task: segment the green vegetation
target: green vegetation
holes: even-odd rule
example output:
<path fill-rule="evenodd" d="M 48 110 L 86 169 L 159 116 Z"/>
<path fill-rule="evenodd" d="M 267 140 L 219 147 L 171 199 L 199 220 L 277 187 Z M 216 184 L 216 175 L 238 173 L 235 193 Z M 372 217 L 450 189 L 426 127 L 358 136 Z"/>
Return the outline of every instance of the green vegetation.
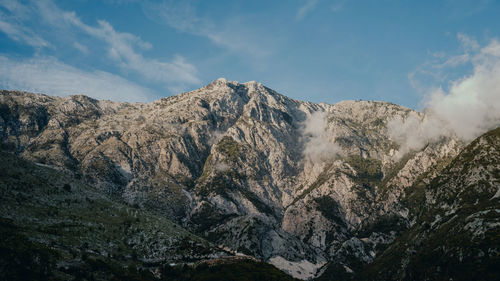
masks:
<path fill-rule="evenodd" d="M 380 233 L 384 233 L 388 234 L 392 231 L 399 232 L 406 230 L 408 228 L 407 223 L 405 219 L 395 214 L 387 214 L 380 217 L 373 221 L 364 224 L 360 231 L 358 231 L 358 237 L 368 237 L 375 232 Z"/>
<path fill-rule="evenodd" d="M 370 198 L 367 193 L 371 193 L 373 197 L 375 193 L 375 186 L 380 184 L 383 177 L 382 166 L 381 161 L 377 159 L 371 158 L 364 158 L 358 155 L 350 155 L 345 159 L 346 163 L 350 166 L 356 171 L 356 175 L 348 174 L 357 184 L 354 188 L 359 197 L 363 198 L 367 200 Z"/>
<path fill-rule="evenodd" d="M 270 215 L 274 213 L 272 208 L 270 207 L 259 199 L 259 197 L 250 191 L 246 189 L 240 189 L 240 193 L 252 203 L 259 211 L 260 212 Z"/>
<path fill-rule="evenodd" d="M 21 230 L 13 224 L 11 219 L 0 218 L 0 277 L 4 280 L 48 280 L 48 276 L 52 275 L 52 272 L 55 267 L 55 260 L 58 256 L 57 252 L 42 244 L 30 241 L 26 236 L 20 234 Z"/>
<path fill-rule="evenodd" d="M 273 209 L 260 200 L 258 196 L 250 191 L 246 189 L 239 187 L 242 186 L 236 182 L 244 180 L 247 178 L 245 176 L 240 174 L 233 170 L 229 170 L 215 175 L 215 177 L 210 180 L 199 186 L 198 190 L 198 194 L 202 196 L 209 196 L 211 193 L 220 195 L 228 200 L 233 201 L 230 192 L 238 192 L 252 203 L 260 212 L 268 214 L 273 214 Z"/>
<path fill-rule="evenodd" d="M 209 154 L 206 159 L 204 164 L 202 173 L 198 179 L 197 178 L 197 182 L 201 182 L 202 183 L 206 181 L 212 168 L 213 163 L 213 158 L 212 154 Z"/>
<path fill-rule="evenodd" d="M 225 172 L 216 174 L 212 179 L 208 180 L 203 184 L 197 187 L 197 193 L 202 196 L 208 196 L 212 193 L 220 195 L 230 200 L 229 192 L 233 190 L 234 191 L 238 185 L 236 182 L 245 178 L 244 175 L 240 175 L 240 174 L 234 171 L 227 171 Z"/>
<path fill-rule="evenodd" d="M 364 158 L 358 155 L 350 155 L 344 160 L 357 172 L 357 176 L 353 177 L 355 181 L 359 183 L 363 183 L 371 185 L 375 183 L 379 183 L 383 177 L 382 169 L 382 165 L 380 160 L 372 158 Z"/>
<path fill-rule="evenodd" d="M 222 260 L 217 264 L 202 263 L 192 267 L 188 266 L 166 266 L 162 268 L 162 275 L 166 277 L 166 280 L 181 281 L 210 281 L 241 280 L 246 281 L 261 280 L 272 281 L 287 280 L 291 281 L 296 280 L 282 272 L 273 266 L 269 264 L 248 259 L 241 259 L 237 260 Z"/>
<path fill-rule="evenodd" d="M 208 155 L 204 165 L 202 173 L 197 181 L 198 183 L 197 193 L 202 196 L 207 196 L 212 193 L 218 194 L 228 199 L 230 199 L 228 192 L 237 186 L 236 182 L 245 179 L 245 175 L 239 174 L 236 170 L 230 169 L 216 173 L 215 177 L 211 178 L 209 176 L 211 172 L 215 169 L 213 165 L 215 165 L 213 158 L 213 155 Z M 226 159 L 234 163 L 240 155 L 241 149 L 240 145 L 229 136 L 224 136 L 217 145 L 216 150 L 228 158 Z"/>
<path fill-rule="evenodd" d="M 292 124 L 293 120 L 293 119 L 289 114 L 285 112 L 280 110 L 279 113 L 280 111 L 281 115 L 285 122 L 289 123 L 287 124 Z"/>
<path fill-rule="evenodd" d="M 216 149 L 227 157 L 230 159 L 228 160 L 234 161 L 238 158 L 241 152 L 240 150 L 240 146 L 232 137 L 228 136 L 224 136 L 218 143 Z"/>
<path fill-rule="evenodd" d="M 325 265 L 326 269 L 322 275 L 315 279 L 317 281 L 343 281 L 352 280 L 353 276 L 353 273 L 351 273 L 347 272 L 343 265 L 339 263 L 327 263 L 329 264 Z"/>
<path fill-rule="evenodd" d="M 305 190 L 298 196 L 294 198 L 293 202 L 289 205 L 291 205 L 295 204 L 298 201 L 306 197 L 310 192 L 324 184 L 332 175 L 331 171 L 330 171 L 333 164 L 327 164 L 316 180 Z"/>
<path fill-rule="evenodd" d="M 71 190 L 71 185 L 67 183 L 63 185 L 63 189 L 66 191 L 70 192 Z"/>
<path fill-rule="evenodd" d="M 463 179 L 470 178 L 480 168 L 498 165 L 500 146 L 500 130 L 496 129 L 487 133 L 470 144 L 445 168 L 436 167 L 442 172 L 427 184 L 424 178 L 430 175 L 422 175 L 408 191 L 404 203 L 415 217 L 413 226 L 396 239 L 387 249 L 357 275 L 355 280 L 497 280 L 500 275 L 500 258 L 498 246 L 500 242 L 500 229 L 498 225 L 498 212 L 500 205 L 498 198 L 492 198 L 497 189 L 490 184 L 496 180 L 494 174 L 497 168 L 491 168 L 483 175 L 489 177 L 489 182 L 479 178 L 465 185 Z M 430 202 L 426 199 L 431 197 L 435 203 Z"/>
<path fill-rule="evenodd" d="M 450 218 L 445 218 L 440 228 L 431 228 L 432 221 L 419 220 L 416 225 L 396 239 L 387 250 L 372 263 L 362 270 L 355 280 L 401 280 L 401 276 L 406 276 L 404 280 L 496 280 L 500 274 L 499 268 L 500 256 L 494 252 L 495 245 L 500 245 L 500 236 L 498 230 L 487 231 L 481 239 L 472 239 L 470 232 L 462 230 L 467 222 L 466 217 L 471 214 L 471 210 L 464 210 Z M 402 260 L 407 260 L 406 267 L 402 266 Z"/>
<path fill-rule="evenodd" d="M 407 162 L 414 157 L 415 153 L 411 152 L 406 154 L 392 167 L 391 168 L 387 174 L 380 183 L 379 188 L 382 192 L 386 192 L 390 187 L 391 186 L 387 186 L 390 180 L 391 180 L 395 177 L 396 177 L 400 170 L 403 169 Z"/>
<path fill-rule="evenodd" d="M 203 232 L 209 229 L 215 225 L 220 224 L 225 221 L 235 217 L 236 215 L 223 214 L 218 210 L 212 204 L 207 202 L 203 202 L 196 213 L 191 217 L 190 222 L 194 224 L 197 232 Z"/>
<path fill-rule="evenodd" d="M 29 163 L 7 153 L 0 152 L 0 191 L 2 203 L 0 207 L 0 280 L 260 280 L 295 280 L 269 264 L 246 259 L 222 260 L 198 263 L 188 267 L 186 262 L 200 260 L 219 250 L 213 247 L 206 241 L 192 234 L 165 218 L 143 210 L 114 201 L 93 188 L 78 181 L 59 171 Z M 204 214 L 199 218 L 209 223 L 213 222 L 209 214 Z M 213 219 L 225 219 L 216 216 L 212 210 L 207 209 Z M 172 262 L 180 264 L 175 266 L 167 265 Z"/>
<path fill-rule="evenodd" d="M 22 160 L 8 153 L 0 152 L 0 191 L 2 203 L 0 209 L 0 280 L 27 280 L 70 280 L 76 278 L 103 280 L 152 280 L 146 260 L 169 261 L 181 259 L 199 259 L 218 250 L 202 239 L 188 232 L 164 217 L 114 201 L 93 188 L 80 182 L 57 170 L 38 166 Z"/>
<path fill-rule="evenodd" d="M 315 198 L 314 201 L 315 201 L 317 205 L 317 209 L 321 212 L 324 217 L 336 223 L 341 226 L 346 226 L 345 222 L 342 219 L 343 216 L 341 212 L 340 206 L 334 199 L 329 196 L 320 196 L 322 197 Z"/>

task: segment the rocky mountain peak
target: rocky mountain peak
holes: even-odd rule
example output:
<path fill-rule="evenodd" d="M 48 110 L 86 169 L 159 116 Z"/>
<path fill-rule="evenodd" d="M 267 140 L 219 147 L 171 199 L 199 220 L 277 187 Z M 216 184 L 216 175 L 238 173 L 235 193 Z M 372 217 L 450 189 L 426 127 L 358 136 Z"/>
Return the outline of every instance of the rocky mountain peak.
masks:
<path fill-rule="evenodd" d="M 223 92 L 235 87 L 239 85 L 240 84 L 236 81 L 230 81 L 225 78 L 221 78 L 223 77 L 217 79 L 205 86 L 199 89 L 200 90 L 206 89 L 207 90 L 214 92 L 221 91 Z M 198 93 L 198 90 L 193 91 Z"/>
<path fill-rule="evenodd" d="M 228 81 L 226 78 L 222 77 L 221 77 L 217 79 L 213 82 L 225 83 L 229 82 Z"/>
<path fill-rule="evenodd" d="M 392 120 L 406 120 L 410 115 L 419 117 L 423 114 L 391 103 L 366 101 L 346 101 L 331 105 L 298 101 L 277 93 L 255 81 L 240 83 L 221 78 L 199 89 L 146 104 L 137 104 L 95 100 L 81 96 L 62 98 L 6 91 L 0 95 L 0 141 L 2 148 L 33 162 L 59 167 L 70 171 L 87 183 L 128 203 L 166 216 L 213 243 L 273 264 L 291 275 L 304 279 L 319 275 L 327 262 L 355 272 L 357 266 L 372 262 L 397 236 L 413 222 L 412 209 L 403 203 L 408 190 L 423 177 L 433 178 L 458 154 L 463 144 L 452 137 L 444 137 L 428 143 L 422 148 L 402 152 L 400 156 L 396 157 L 403 144 L 392 139 L 388 127 Z"/>

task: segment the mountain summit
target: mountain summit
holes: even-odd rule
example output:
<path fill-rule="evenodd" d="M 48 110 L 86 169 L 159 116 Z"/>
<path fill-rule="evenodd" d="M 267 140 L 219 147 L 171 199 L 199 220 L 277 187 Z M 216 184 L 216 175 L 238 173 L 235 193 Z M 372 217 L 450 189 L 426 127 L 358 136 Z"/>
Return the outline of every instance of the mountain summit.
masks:
<path fill-rule="evenodd" d="M 445 223 L 455 206 L 452 197 L 466 190 L 468 179 L 476 184 L 480 182 L 472 168 L 464 168 L 469 160 L 463 158 L 464 143 L 452 135 L 429 141 L 420 147 L 410 149 L 394 136 L 392 124 L 415 120 L 422 122 L 424 114 L 392 103 L 364 101 L 346 101 L 331 105 L 298 101 L 282 95 L 256 82 L 239 83 L 220 78 L 202 88 L 146 104 L 94 100 L 85 96 L 56 97 L 4 90 L 0 95 L 0 138 L 2 149 L 35 163 L 64 170 L 111 197 L 169 219 L 204 239 L 234 254 L 250 256 L 273 265 L 298 279 L 320 278 L 340 280 L 382 272 L 387 278 L 433 280 L 440 276 L 456 276 L 449 272 L 441 274 L 437 268 L 429 275 L 415 275 L 406 271 L 422 269 L 425 265 L 410 259 L 409 267 L 394 268 L 393 260 L 407 254 L 402 249 L 417 250 L 415 257 L 427 257 L 421 245 L 404 243 L 410 234 L 426 242 L 438 237 L 428 231 Z M 498 205 L 499 196 L 493 196 L 498 188 L 498 162 L 491 161 L 482 169 L 489 171 L 489 177 L 481 177 L 489 187 L 470 194 L 480 202 L 488 196 L 489 203 L 465 210 L 463 214 L 472 215 Z M 483 250 L 482 259 L 495 259 L 499 246 L 478 233 L 471 241 L 482 241 L 490 248 Z M 499 233 L 498 224 L 492 221 L 482 233 Z M 449 186 L 446 179 L 462 173 L 465 178 Z M 498 152 L 498 146 L 492 145 L 485 148 L 487 156 Z M 447 205 L 438 205 L 443 195 L 451 201 Z M 430 210 L 436 210 L 433 221 L 428 218 Z M 476 224 L 466 229 L 478 229 Z M 446 248 L 441 254 L 450 254 Z"/>

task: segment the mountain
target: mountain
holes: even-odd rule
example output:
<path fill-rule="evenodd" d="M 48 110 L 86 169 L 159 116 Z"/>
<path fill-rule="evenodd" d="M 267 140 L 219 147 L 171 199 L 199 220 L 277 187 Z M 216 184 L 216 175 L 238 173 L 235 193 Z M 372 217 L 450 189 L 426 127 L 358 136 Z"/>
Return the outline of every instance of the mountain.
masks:
<path fill-rule="evenodd" d="M 0 95 L 0 137 L 2 149 L 29 161 L 58 168 L 116 201 L 169 220 L 214 245 L 267 262 L 297 278 L 353 278 L 375 271 L 393 278 L 406 278 L 405 267 L 391 272 L 383 257 L 397 257 L 389 251 L 411 232 L 423 233 L 416 226 L 427 210 L 421 206 L 432 207 L 422 196 L 430 194 L 429 188 L 454 164 L 465 143 L 452 136 L 430 141 L 421 148 L 409 151 L 392 137 L 388 127 L 392 121 L 423 120 L 425 114 L 390 103 L 362 101 L 346 101 L 331 105 L 298 101 L 279 94 L 257 82 L 240 83 L 219 79 L 202 88 L 147 104 L 95 100 L 81 95 L 62 98 L 14 91 L 2 91 Z M 494 187 L 499 184 L 489 178 L 488 182 Z M 375 267 L 380 264 L 387 272 Z"/>
<path fill-rule="evenodd" d="M 360 280 L 496 280 L 500 275 L 500 201 L 500 127 L 485 134 L 472 142 L 436 177 L 429 183 L 417 181 L 409 192 L 405 200 L 413 215 L 412 227 L 400 236 L 371 264 L 364 269 L 358 277 Z"/>
<path fill-rule="evenodd" d="M 0 152 L 0 189 L 2 201 L 0 208 L 0 277 L 4 280 L 108 280 L 189 280 L 224 280 L 224 277 L 267 276 L 267 280 L 292 280 L 292 278 L 273 267 L 250 258 L 238 257 L 187 231 L 178 225 L 166 218 L 110 198 L 98 190 L 76 179 L 68 172 L 41 164 L 33 164 L 8 153 Z M 236 268 L 237 275 L 231 274 L 232 268 Z"/>

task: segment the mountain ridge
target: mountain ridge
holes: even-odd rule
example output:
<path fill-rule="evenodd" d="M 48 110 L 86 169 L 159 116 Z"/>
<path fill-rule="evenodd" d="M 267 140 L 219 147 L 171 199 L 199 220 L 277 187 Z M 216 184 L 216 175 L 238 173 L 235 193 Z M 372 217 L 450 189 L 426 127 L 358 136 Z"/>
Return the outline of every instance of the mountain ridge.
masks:
<path fill-rule="evenodd" d="M 403 146 L 392 139 L 388 127 L 391 120 L 405 121 L 411 118 L 422 120 L 424 114 L 391 103 L 360 101 L 346 101 L 331 105 L 325 103 L 317 104 L 290 99 L 256 82 L 240 83 L 219 79 L 200 89 L 145 104 L 136 104 L 91 100 L 78 96 L 56 98 L 4 91 L 0 95 L 0 127 L 2 148 L 16 153 L 26 159 L 68 169 L 87 182 L 125 201 L 160 213 L 214 243 L 267 261 L 295 277 L 303 279 L 311 278 L 323 272 L 325 264 L 345 271 L 348 276 L 374 260 L 401 233 L 413 224 L 410 208 L 402 203 L 408 189 L 423 177 L 434 178 L 462 149 L 464 143 L 452 136 L 430 141 L 422 148 L 398 155 Z"/>

